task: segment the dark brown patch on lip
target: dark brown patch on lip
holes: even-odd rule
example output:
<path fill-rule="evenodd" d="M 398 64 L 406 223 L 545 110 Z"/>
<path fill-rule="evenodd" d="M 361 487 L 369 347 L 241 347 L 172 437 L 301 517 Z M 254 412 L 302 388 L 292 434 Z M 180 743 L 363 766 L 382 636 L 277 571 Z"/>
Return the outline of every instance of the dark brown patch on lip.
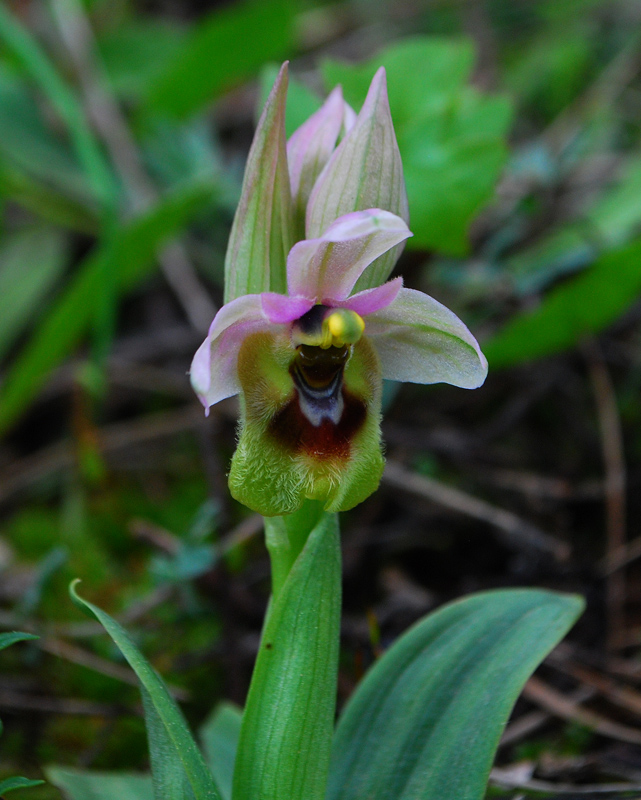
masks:
<path fill-rule="evenodd" d="M 292 398 L 270 422 L 268 430 L 281 446 L 293 453 L 306 455 L 319 459 L 341 458 L 346 459 L 350 457 L 351 440 L 365 422 L 367 410 L 365 404 L 359 399 L 343 388 L 342 393 L 344 404 L 343 414 L 338 424 L 334 424 L 330 419 L 324 419 L 319 426 L 313 426 L 300 409 L 297 392 Z"/>

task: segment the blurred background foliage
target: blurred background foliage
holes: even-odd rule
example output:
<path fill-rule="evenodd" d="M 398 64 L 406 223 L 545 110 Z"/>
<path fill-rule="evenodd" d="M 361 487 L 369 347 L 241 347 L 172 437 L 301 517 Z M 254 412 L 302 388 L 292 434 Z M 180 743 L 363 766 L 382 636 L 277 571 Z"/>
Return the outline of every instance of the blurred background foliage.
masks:
<path fill-rule="evenodd" d="M 38 633 L 41 637 L 1 652 L 0 705 L 6 725 L 0 745 L 1 773 L 39 777 L 43 763 L 99 768 L 144 768 L 146 744 L 137 693 L 116 649 L 69 603 L 67 585 L 81 576 L 84 593 L 122 619 L 199 724 L 221 696 L 242 702 L 264 609 L 267 571 L 257 520 L 230 503 L 224 477 L 234 444 L 234 403 L 226 401 L 206 423 L 185 377 L 189 362 L 221 300 L 224 253 L 256 114 L 282 60 L 292 60 L 286 125 L 290 134 L 338 82 L 357 111 L 376 67 L 387 68 L 390 102 L 405 170 L 414 236 L 399 267 L 408 284 L 428 291 L 458 312 L 482 341 L 491 369 L 489 383 L 476 398 L 449 390 L 411 387 L 389 394 L 388 453 L 421 475 L 454 483 L 523 514 L 571 544 L 589 518 L 586 551 L 596 558 L 606 547 L 605 529 L 593 509 L 561 506 L 562 497 L 503 494 L 510 473 L 580 483 L 602 473 L 598 428 L 587 378 L 609 364 L 613 371 L 633 488 L 641 456 L 639 293 L 641 289 L 641 6 L 633 0 L 229 0 L 9 0 L 0 5 L 0 499 L 0 626 Z M 385 592 L 373 584 L 417 547 L 452 556 L 449 587 L 415 576 L 434 603 L 479 586 L 523 581 L 592 591 L 565 567 L 533 573 L 506 560 L 501 544 L 488 562 L 463 556 L 451 538 L 466 523 L 438 520 L 433 539 L 391 548 L 385 530 L 427 524 L 411 497 L 401 509 L 383 493 L 349 518 L 361 560 L 348 557 L 347 607 L 359 610 L 366 643 L 347 649 L 347 685 L 379 645 L 381 621 L 365 611 Z M 363 555 L 362 532 L 373 524 L 382 552 L 373 569 L 371 550 Z M 48 785 L 21 791 L 26 800 L 60 796 Z M 618 623 L 611 613 L 591 637 L 604 639 Z M 627 593 L 628 612 L 637 614 L 641 598 Z M 547 390 L 560 388 L 553 402 L 537 404 Z M 493 486 L 480 475 L 503 468 Z M 616 530 L 607 541 L 610 550 L 623 542 Z M 586 497 L 601 508 L 604 489 Z"/>

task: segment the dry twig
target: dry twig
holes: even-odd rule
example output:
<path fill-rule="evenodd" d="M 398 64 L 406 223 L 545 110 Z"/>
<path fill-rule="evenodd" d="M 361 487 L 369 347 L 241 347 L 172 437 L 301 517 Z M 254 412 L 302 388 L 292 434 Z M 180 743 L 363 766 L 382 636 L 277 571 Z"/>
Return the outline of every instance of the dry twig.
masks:
<path fill-rule="evenodd" d="M 615 392 L 604 359 L 596 341 L 592 340 L 583 347 L 593 388 L 598 415 L 605 474 L 607 556 L 609 561 L 625 546 L 626 530 L 625 489 L 626 485 L 626 475 L 623 439 Z M 607 604 L 608 620 L 607 645 L 609 650 L 615 649 L 625 627 L 624 611 L 626 595 L 625 577 L 621 569 L 608 572 L 607 581 Z"/>
<path fill-rule="evenodd" d="M 578 704 L 547 684 L 537 677 L 532 677 L 526 685 L 523 694 L 525 698 L 538 705 L 557 717 L 577 723 L 603 736 L 620 741 L 641 745 L 641 731 L 612 721 L 593 711 L 585 709 Z"/>
<path fill-rule="evenodd" d="M 553 795 L 569 795 L 602 796 L 613 795 L 620 796 L 624 793 L 637 792 L 641 791 L 641 784 L 620 783 L 608 784 L 577 785 L 564 783 L 555 783 L 533 779 L 521 780 L 511 774 L 510 768 L 493 768 L 490 777 L 490 781 L 500 787 L 512 789 L 520 789 L 533 792 L 542 792 Z"/>
<path fill-rule="evenodd" d="M 61 714 L 112 717 L 117 715 L 123 711 L 109 705 L 73 698 L 62 698 L 37 695 L 28 695 L 18 692 L 4 690 L 0 692 L 0 708 L 21 711 L 32 711 Z"/>
<path fill-rule="evenodd" d="M 414 473 L 395 461 L 388 459 L 383 478 L 384 483 L 419 496 L 473 518 L 487 523 L 501 532 L 505 543 L 516 549 L 533 549 L 553 555 L 556 560 L 566 560 L 570 552 L 567 544 L 540 530 L 535 526 L 507 510 L 499 508 L 459 490 L 439 482 L 431 478 Z"/>

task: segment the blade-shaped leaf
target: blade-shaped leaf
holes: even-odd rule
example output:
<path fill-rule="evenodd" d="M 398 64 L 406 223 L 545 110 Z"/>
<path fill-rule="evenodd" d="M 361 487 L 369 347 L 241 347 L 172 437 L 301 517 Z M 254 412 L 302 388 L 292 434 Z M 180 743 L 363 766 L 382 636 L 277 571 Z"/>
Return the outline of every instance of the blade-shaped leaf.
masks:
<path fill-rule="evenodd" d="M 66 142 L 54 134 L 25 81 L 21 80 L 0 63 L 0 153 L 15 167 L 25 171 L 28 175 L 50 186 L 54 186 L 64 195 L 83 202 L 88 205 L 93 202 L 91 189 L 73 152 Z"/>
<path fill-rule="evenodd" d="M 0 248 L 0 295 L 3 299 L 3 312 L 0 316 L 0 358 L 3 358 L 15 339 L 35 318 L 40 305 L 52 288 L 61 274 L 65 264 L 66 250 L 64 237 L 57 231 L 51 228 L 39 227 L 22 231 L 5 239 Z"/>
<path fill-rule="evenodd" d="M 541 290 L 561 276 L 584 269 L 602 252 L 620 248 L 634 238 L 641 222 L 641 156 L 632 156 L 622 161 L 612 184 L 576 221 L 548 233 L 533 245 L 508 258 L 506 264 L 510 278 L 519 294 L 526 295 Z"/>
<path fill-rule="evenodd" d="M 194 796 L 190 789 L 184 769 L 180 760 L 175 757 L 175 749 L 170 737 L 149 693 L 145 688 L 141 687 L 151 767 L 154 796 L 154 800 L 193 800 Z"/>
<path fill-rule="evenodd" d="M 47 778 L 51 783 L 62 791 L 65 798 L 69 800 L 124 800 L 155 800 L 150 776 L 133 774 L 124 772 L 90 772 L 63 767 L 49 766 L 44 771 Z"/>
<path fill-rule="evenodd" d="M 96 214 L 92 212 L 90 204 L 65 195 L 41 182 L 32 178 L 26 171 L 0 158 L 0 196 L 9 198 L 16 203 L 23 206 L 44 220 L 66 228 L 86 234 L 97 235 L 99 226 Z"/>
<path fill-rule="evenodd" d="M 399 639 L 371 669 L 350 700 L 339 721 L 335 737 L 327 800 L 455 800 L 482 800 L 496 748 L 514 702 L 531 672 L 568 630 L 584 607 L 579 597 L 534 590 L 513 590 L 476 594 L 446 606 L 422 620 Z"/>
<path fill-rule="evenodd" d="M 97 618 L 119 648 L 141 682 L 144 702 L 151 703 L 156 716 L 152 720 L 152 725 L 156 725 L 159 720 L 164 728 L 162 740 L 158 737 L 156 741 L 169 750 L 164 756 L 180 764 L 189 782 L 195 800 L 220 800 L 220 794 L 180 710 L 168 692 L 162 680 L 141 654 L 125 630 L 107 614 L 96 606 L 80 597 L 75 590 L 77 581 L 70 586 L 71 597 L 78 606 Z M 152 728 L 152 739 L 159 732 Z M 165 771 L 162 777 L 167 778 L 169 771 Z M 177 769 L 172 769 L 172 776 L 176 775 Z M 155 760 L 152 756 L 152 767 Z M 170 796 L 163 794 L 162 798 Z"/>
<path fill-rule="evenodd" d="M 174 63 L 184 43 L 185 37 L 189 35 L 187 30 L 168 19 L 147 16 L 121 19 L 117 26 L 98 27 L 95 31 L 98 41 L 102 63 L 109 78 L 109 87 L 118 97 L 126 100 L 130 105 L 134 105 L 145 96 L 153 82 Z"/>
<path fill-rule="evenodd" d="M 0 796 L 2 796 L 7 792 L 15 789 L 28 788 L 42 784 L 43 780 L 34 780 L 19 776 L 15 776 L 4 779 L 0 782 Z M 18 642 L 35 640 L 40 637 L 29 633 L 19 632 L 8 632 L 0 634 L 0 651 Z M 0 733 L 2 733 L 3 727 L 0 721 Z"/>
<path fill-rule="evenodd" d="M 79 161 L 82 165 L 96 195 L 105 209 L 113 208 L 117 200 L 117 187 L 110 165 L 106 159 L 100 146 L 87 121 L 82 104 L 61 76 L 45 52 L 27 30 L 8 9 L 0 4 L 0 39 L 9 51 L 14 55 L 25 71 L 44 93 L 65 122 L 74 146 Z"/>
<path fill-rule="evenodd" d="M 517 315 L 493 338 L 482 345 L 491 367 L 503 367 L 532 360 L 570 348 L 587 335 L 597 333 L 612 323 L 637 300 L 641 289 L 641 240 L 637 240 L 625 247 L 603 254 L 587 270 L 550 291 L 536 310 Z"/>
<path fill-rule="evenodd" d="M 312 532 L 269 611 L 244 713 L 235 765 L 233 795 L 235 800 L 324 800 L 335 706 L 341 587 L 340 546 L 336 516 L 326 514 Z"/>
<path fill-rule="evenodd" d="M 6 792 L 17 789 L 28 788 L 39 786 L 45 782 L 41 780 L 34 780 L 21 777 L 12 777 L 0 781 L 0 796 L 3 796 Z"/>
<path fill-rule="evenodd" d="M 20 632 L 9 632 L 0 634 L 0 651 L 16 643 L 23 641 L 29 641 L 38 639 L 39 637 L 33 634 Z"/>
<path fill-rule="evenodd" d="M 231 800 L 234 765 L 242 720 L 242 710 L 233 704 L 227 703 L 220 703 L 200 727 L 199 735 L 203 748 L 206 760 L 211 770 L 223 800 Z"/>
<path fill-rule="evenodd" d="M 89 326 L 102 290 L 102 279 L 106 268 L 115 270 L 119 291 L 126 292 L 146 276 L 154 264 L 154 257 L 161 244 L 181 230 L 211 196 L 214 187 L 208 184 L 196 183 L 169 194 L 154 207 L 122 228 L 109 246 L 104 246 L 91 253 L 80 266 L 76 277 L 48 314 L 8 374 L 0 392 L 0 430 L 6 429 L 25 409 L 52 370 L 68 355 Z"/>
<path fill-rule="evenodd" d="M 226 90 L 257 72 L 265 62 L 285 57 L 290 47 L 294 6 L 289 0 L 253 0 L 213 13 L 198 25 L 177 50 L 175 58 L 151 85 L 146 105 L 148 110 L 157 114 L 183 118 L 197 111 Z"/>

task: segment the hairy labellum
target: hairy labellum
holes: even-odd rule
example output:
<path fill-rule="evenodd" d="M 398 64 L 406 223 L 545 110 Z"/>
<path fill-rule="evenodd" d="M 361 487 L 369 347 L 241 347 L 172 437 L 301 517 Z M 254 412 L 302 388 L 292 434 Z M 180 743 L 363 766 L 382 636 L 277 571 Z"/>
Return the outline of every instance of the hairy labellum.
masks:
<path fill-rule="evenodd" d="M 248 337 L 241 347 L 238 363 L 242 392 L 240 436 L 229 476 L 231 492 L 238 500 L 268 516 L 292 512 L 306 498 L 322 500 L 330 511 L 351 508 L 371 493 L 380 480 L 383 464 L 380 442 L 380 369 L 375 351 L 367 341 L 362 340 L 352 346 L 324 348 L 304 345 L 293 348 L 289 334 L 256 333 Z"/>

